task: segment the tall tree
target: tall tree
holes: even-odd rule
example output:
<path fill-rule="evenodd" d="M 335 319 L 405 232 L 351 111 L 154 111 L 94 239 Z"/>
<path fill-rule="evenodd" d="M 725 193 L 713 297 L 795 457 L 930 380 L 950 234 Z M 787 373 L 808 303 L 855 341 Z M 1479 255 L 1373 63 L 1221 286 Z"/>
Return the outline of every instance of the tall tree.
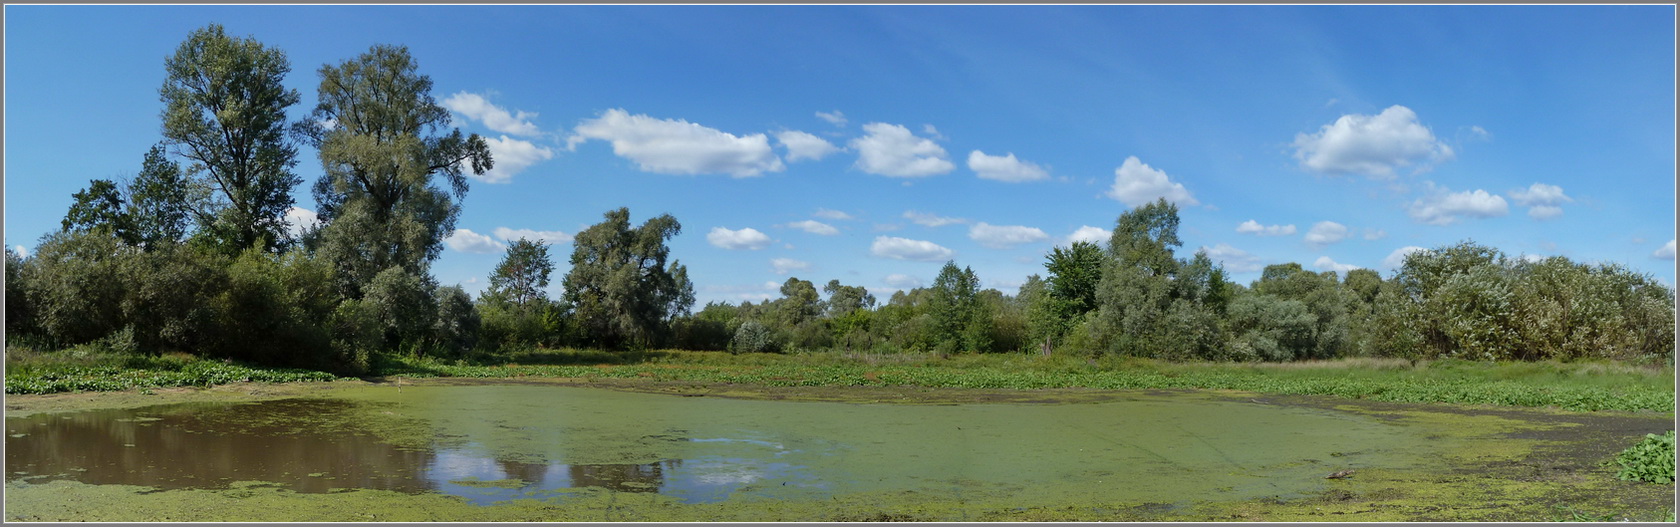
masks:
<path fill-rule="evenodd" d="M 864 286 L 844 286 L 836 279 L 832 279 L 822 290 L 830 295 L 827 304 L 827 313 L 829 317 L 837 317 L 855 310 L 872 308 L 876 302 L 875 298 Z"/>
<path fill-rule="evenodd" d="M 134 241 L 149 251 L 161 243 L 181 240 L 190 225 L 191 187 L 179 165 L 166 157 L 166 151 L 160 144 L 151 148 L 145 156 L 140 173 L 129 183 L 127 215 L 130 219 Z"/>
<path fill-rule="evenodd" d="M 937 276 L 932 287 L 929 309 L 932 316 L 934 343 L 950 342 L 958 350 L 973 352 L 985 351 L 991 345 L 984 327 L 986 322 L 979 298 L 979 280 L 970 267 L 958 268 L 953 261 L 948 261 Z"/>
<path fill-rule="evenodd" d="M 1178 270 L 1172 248 L 1183 245 L 1176 232 L 1179 224 L 1178 206 L 1161 198 L 1153 202 L 1136 208 L 1120 215 L 1110 239 L 1109 252 L 1122 267 L 1134 267 L 1151 276 L 1172 275 Z"/>
<path fill-rule="evenodd" d="M 294 203 L 290 189 L 302 180 L 290 171 L 296 162 L 296 148 L 285 139 L 286 109 L 299 101 L 298 91 L 284 88 L 280 81 L 291 70 L 284 51 L 264 46 L 253 38 L 230 38 L 220 25 L 212 24 L 192 32 L 165 63 L 167 76 L 159 96 L 164 104 L 162 133 L 175 153 L 193 162 L 188 171 L 210 189 L 213 197 L 194 210 L 202 233 L 231 256 L 255 245 L 272 252 L 286 246 L 284 215 Z"/>
<path fill-rule="evenodd" d="M 791 277 L 779 288 L 783 298 L 777 300 L 777 306 L 783 322 L 790 328 L 814 320 L 820 315 L 822 310 L 820 297 L 813 283 L 806 280 L 801 280 L 795 277 Z"/>
<path fill-rule="evenodd" d="M 433 84 L 429 77 L 418 73 L 417 65 L 406 47 L 378 45 L 354 59 L 320 68 L 319 101 L 311 119 L 295 128 L 318 147 L 324 172 L 313 188 L 323 226 L 318 251 L 339 268 L 346 294 L 355 296 L 376 274 L 393 265 L 420 276 L 441 253 L 443 239 L 452 232 L 468 187 L 465 173 L 482 174 L 494 165 L 485 140 L 475 134 L 466 137 L 457 129 L 448 129 L 451 116 L 430 94 Z"/>
<path fill-rule="evenodd" d="M 524 308 L 534 308 L 540 301 L 547 299 L 543 290 L 548 286 L 554 265 L 549 256 L 547 244 L 541 240 L 535 241 L 522 238 L 511 243 L 502 262 L 498 264 L 490 278 L 490 284 L 485 296 Z"/>
<path fill-rule="evenodd" d="M 1044 265 L 1048 273 L 1046 280 L 1048 292 L 1064 302 L 1070 310 L 1068 317 L 1079 316 L 1096 308 L 1096 293 L 1101 277 L 1103 254 L 1096 244 L 1082 241 L 1074 243 L 1067 248 L 1055 247 L 1047 256 Z"/>
<path fill-rule="evenodd" d="M 74 202 L 61 222 L 63 230 L 71 232 L 89 232 L 115 236 L 130 243 L 131 229 L 129 225 L 129 218 L 124 209 L 124 201 L 116 184 L 109 180 L 96 179 L 91 181 L 89 187 L 73 194 Z"/>
<path fill-rule="evenodd" d="M 637 228 L 631 229 L 627 207 L 605 213 L 605 220 L 578 233 L 574 240 L 574 251 L 570 259 L 571 269 L 563 279 L 564 299 L 574 307 L 574 317 L 586 334 L 602 346 L 648 345 L 670 318 L 686 313 L 694 302 L 692 283 L 687 278 L 686 267 L 670 257 L 666 241 L 680 233 L 681 225 L 675 218 L 667 214 L 650 219 Z"/>

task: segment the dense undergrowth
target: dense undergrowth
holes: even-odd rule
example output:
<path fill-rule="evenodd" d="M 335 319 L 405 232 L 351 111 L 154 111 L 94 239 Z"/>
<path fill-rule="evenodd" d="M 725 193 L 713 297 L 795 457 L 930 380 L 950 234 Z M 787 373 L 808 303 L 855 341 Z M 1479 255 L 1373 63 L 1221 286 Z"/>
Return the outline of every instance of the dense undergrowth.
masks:
<path fill-rule="evenodd" d="M 677 351 L 618 352 L 540 349 L 454 361 L 383 356 L 373 363 L 373 376 L 496 378 L 530 377 L 638 379 L 775 386 L 890 386 L 1014 389 L 1069 388 L 1116 389 L 1210 389 L 1298 395 L 1319 395 L 1393 402 L 1555 407 L 1573 411 L 1674 411 L 1673 366 L 1639 366 L 1614 362 L 1478 362 L 1447 360 L 1413 362 L 1394 359 L 1353 359 L 1292 363 L 1178 363 L 1132 358 L 1088 358 L 1015 354 L 966 355 L 822 353 L 780 355 Z M 102 353 L 79 349 L 43 353 L 20 350 L 8 351 L 5 387 L 8 395 L 175 386 L 203 386 L 236 382 L 281 382 L 333 380 L 332 374 L 296 369 L 268 369 L 178 355 L 154 357 Z"/>

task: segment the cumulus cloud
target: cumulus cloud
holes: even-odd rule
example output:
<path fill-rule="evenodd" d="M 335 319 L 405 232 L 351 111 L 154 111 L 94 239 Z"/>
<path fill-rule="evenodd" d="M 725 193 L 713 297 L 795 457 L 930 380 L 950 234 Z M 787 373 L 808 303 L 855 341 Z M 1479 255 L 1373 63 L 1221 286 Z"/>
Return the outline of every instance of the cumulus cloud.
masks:
<path fill-rule="evenodd" d="M 944 217 L 929 213 L 924 213 L 916 211 L 907 211 L 901 216 L 914 223 L 929 227 L 939 227 L 954 224 L 967 224 L 969 220 L 962 218 Z"/>
<path fill-rule="evenodd" d="M 813 220 L 804 220 L 786 224 L 787 227 L 798 229 L 814 234 L 829 236 L 839 234 L 838 229 L 827 224 Z"/>
<path fill-rule="evenodd" d="M 499 133 L 527 136 L 539 135 L 542 131 L 530 121 L 538 114 L 518 111 L 511 113 L 504 109 L 491 103 L 483 96 L 463 91 L 455 94 L 440 102 L 443 106 L 458 114 L 479 122 L 488 128 Z"/>
<path fill-rule="evenodd" d="M 1143 163 L 1136 156 L 1129 156 L 1115 172 L 1116 177 L 1108 196 L 1129 206 L 1134 207 L 1152 202 L 1159 198 L 1164 198 L 1168 201 L 1183 206 L 1191 206 L 1200 204 L 1183 185 L 1172 181 L 1164 171 L 1155 169 Z"/>
<path fill-rule="evenodd" d="M 1292 224 L 1284 225 L 1262 225 L 1256 221 L 1251 219 L 1242 223 L 1237 227 L 1236 232 L 1246 234 L 1254 234 L 1260 236 L 1279 236 L 1292 235 L 1297 232 L 1296 226 Z"/>
<path fill-rule="evenodd" d="M 970 228 L 969 237 L 982 245 L 990 248 L 1007 249 L 1021 244 L 1039 242 L 1049 239 L 1048 235 L 1040 229 L 1026 226 L 1006 226 L 992 225 L 985 222 L 979 222 Z"/>
<path fill-rule="evenodd" d="M 884 278 L 883 282 L 892 287 L 904 289 L 912 289 L 924 286 L 924 281 L 918 277 L 902 274 L 890 274 Z"/>
<path fill-rule="evenodd" d="M 1200 247 L 1200 251 L 1204 251 L 1210 259 L 1220 263 L 1224 269 L 1233 272 L 1255 272 L 1263 269 L 1260 258 L 1252 254 L 1224 243 L 1220 243 L 1212 247 L 1204 246 Z"/>
<path fill-rule="evenodd" d="M 717 247 L 730 250 L 757 250 L 765 248 L 772 243 L 772 239 L 760 231 L 749 227 L 738 230 L 732 230 L 722 227 L 714 227 L 706 236 L 709 243 Z"/>
<path fill-rule="evenodd" d="M 505 227 L 497 227 L 493 232 L 495 236 L 505 241 L 510 242 L 521 239 L 525 239 L 533 241 L 543 241 L 551 246 L 573 242 L 573 236 L 561 231 L 540 231 L 528 229 L 513 229 Z"/>
<path fill-rule="evenodd" d="M 923 177 L 944 174 L 954 169 L 954 165 L 946 158 L 946 151 L 932 140 L 913 135 L 908 129 L 901 125 L 876 122 L 865 124 L 863 128 L 867 135 L 853 139 L 848 144 L 860 154 L 855 166 L 868 173 L 892 177 Z"/>
<path fill-rule="evenodd" d="M 841 151 L 838 147 L 815 135 L 800 131 L 783 131 L 777 133 L 776 138 L 787 151 L 787 161 L 792 162 L 806 159 L 819 160 L 829 155 Z"/>
<path fill-rule="evenodd" d="M 458 228 L 451 235 L 445 238 L 444 243 L 452 249 L 459 252 L 477 254 L 485 254 L 499 252 L 505 250 L 505 246 L 489 236 L 476 233 L 468 229 Z"/>
<path fill-rule="evenodd" d="M 1408 208 L 1408 215 L 1415 220 L 1426 224 L 1442 226 L 1453 224 L 1463 218 L 1484 218 L 1504 216 L 1508 213 L 1508 206 L 1503 197 L 1491 194 L 1482 189 L 1452 193 L 1439 188 L 1430 195 L 1415 201 Z"/>
<path fill-rule="evenodd" d="M 943 261 L 952 257 L 953 251 L 929 241 L 907 239 L 898 237 L 878 236 L 874 241 L 871 248 L 871 254 L 878 257 L 902 260 L 933 262 Z"/>
<path fill-rule="evenodd" d="M 1316 247 L 1321 247 L 1342 241 L 1349 236 L 1349 229 L 1344 225 L 1331 221 L 1322 221 L 1315 224 L 1304 237 L 1307 243 Z"/>
<path fill-rule="evenodd" d="M 1658 258 L 1658 260 L 1673 260 L 1675 257 L 1675 240 L 1668 240 L 1668 243 L 1663 243 L 1663 247 L 1656 248 L 1656 252 L 1651 252 L 1651 258 Z M 21 245 L 18 245 L 18 248 L 25 248 Z"/>
<path fill-rule="evenodd" d="M 969 168 L 981 178 L 1009 182 L 1027 182 L 1047 179 L 1050 177 L 1047 170 L 1036 164 L 1017 159 L 1012 152 L 1004 156 L 993 156 L 985 154 L 979 150 L 975 150 L 970 153 L 967 163 Z"/>
<path fill-rule="evenodd" d="M 1565 195 L 1561 187 L 1537 182 L 1526 189 L 1520 189 L 1507 194 L 1519 205 L 1529 207 L 1528 215 L 1533 218 L 1541 220 L 1555 218 L 1563 213 L 1561 204 L 1574 201 L 1569 196 Z"/>
<path fill-rule="evenodd" d="M 846 125 L 848 121 L 844 114 L 838 110 L 831 112 L 815 112 L 817 117 L 834 125 L 842 127 Z"/>
<path fill-rule="evenodd" d="M 813 215 L 813 216 L 826 219 L 835 220 L 850 220 L 854 218 L 851 215 L 842 211 L 832 210 L 824 208 L 819 208 Z"/>
<path fill-rule="evenodd" d="M 14 245 L 13 248 L 13 252 L 17 254 L 21 258 L 27 258 L 30 254 L 29 250 L 25 247 L 21 245 Z"/>
<path fill-rule="evenodd" d="M 810 268 L 811 264 L 807 262 L 789 258 L 775 258 L 770 261 L 775 273 L 779 275 L 785 275 L 792 271 L 799 270 L 806 270 Z"/>
<path fill-rule="evenodd" d="M 1407 256 L 1416 252 L 1429 250 L 1422 247 L 1414 246 L 1406 246 L 1395 250 L 1382 261 L 1385 268 L 1397 270 L 1402 266 Z"/>
<path fill-rule="evenodd" d="M 311 210 L 293 206 L 286 213 L 284 217 L 288 234 L 293 238 L 297 238 L 305 231 L 311 228 L 318 226 L 320 222 L 316 212 Z"/>
<path fill-rule="evenodd" d="M 1095 243 L 1101 245 L 1110 240 L 1111 236 L 1111 231 L 1097 227 L 1085 225 L 1077 229 L 1066 238 L 1066 243 L 1070 245 L 1075 242 L 1084 242 Z"/>
<path fill-rule="evenodd" d="M 597 118 L 584 121 L 574 128 L 574 135 L 567 140 L 570 147 L 591 139 L 610 141 L 615 154 L 635 162 L 641 170 L 657 173 L 684 175 L 707 174 L 726 174 L 738 178 L 759 176 L 767 172 L 780 172 L 786 167 L 774 153 L 765 134 L 738 136 L 682 120 L 659 119 L 640 114 L 632 115 L 622 109 L 611 109 Z"/>
<path fill-rule="evenodd" d="M 1313 263 L 1318 270 L 1331 271 L 1344 274 L 1349 271 L 1363 268 L 1359 266 L 1348 264 L 1339 263 L 1335 261 L 1327 256 L 1321 256 Z"/>
<path fill-rule="evenodd" d="M 1454 151 L 1435 137 L 1429 129 L 1418 122 L 1416 114 L 1409 108 L 1395 104 L 1375 116 L 1355 114 L 1343 115 L 1333 123 L 1324 125 L 1314 134 L 1297 134 L 1293 144 L 1296 148 L 1295 157 L 1307 170 L 1329 174 L 1362 174 L 1373 178 L 1388 179 L 1395 177 L 1397 168 L 1416 165 L 1423 169 L 1434 163 L 1453 159 Z"/>
<path fill-rule="evenodd" d="M 472 176 L 486 183 L 506 183 L 514 176 L 533 164 L 553 158 L 553 151 L 546 147 L 541 147 L 527 141 L 516 139 L 504 135 L 499 138 L 484 138 L 494 162 L 493 168 L 481 175 Z"/>

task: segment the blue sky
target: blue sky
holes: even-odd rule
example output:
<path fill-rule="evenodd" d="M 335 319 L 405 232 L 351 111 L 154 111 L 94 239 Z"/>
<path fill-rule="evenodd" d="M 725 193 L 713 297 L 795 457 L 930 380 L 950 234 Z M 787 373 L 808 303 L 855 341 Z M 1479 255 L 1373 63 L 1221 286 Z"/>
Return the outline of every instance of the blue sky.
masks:
<path fill-rule="evenodd" d="M 555 242 L 555 293 L 574 235 L 614 207 L 629 206 L 633 222 L 669 212 L 684 224 L 671 253 L 689 267 L 699 302 L 770 298 L 787 277 L 867 286 L 884 300 L 893 290 L 929 284 L 947 258 L 974 269 L 984 284 L 1012 294 L 1055 244 L 1102 238 L 1127 208 L 1161 196 L 1180 204 L 1182 257 L 1204 247 L 1244 284 L 1265 265 L 1295 261 L 1315 270 L 1375 269 L 1389 277 L 1397 254 L 1469 239 L 1518 255 L 1563 255 L 1579 261 L 1616 262 L 1675 284 L 1675 15 L 1674 6 L 1062 6 L 709 6 L 347 6 L 6 6 L 5 11 L 5 244 L 29 250 L 58 225 L 75 192 L 93 179 L 131 177 L 159 133 L 164 58 L 194 29 L 213 22 L 287 52 L 303 102 L 290 111 L 300 119 L 314 106 L 318 67 L 352 58 L 378 43 L 407 45 L 461 129 L 491 138 L 499 170 L 472 183 L 455 235 L 432 271 L 441 282 L 481 291 L 507 240 L 540 235 Z M 307 181 L 294 190 L 301 219 L 315 206 L 307 188 L 322 172 L 314 150 L 302 147 L 296 172 Z"/>

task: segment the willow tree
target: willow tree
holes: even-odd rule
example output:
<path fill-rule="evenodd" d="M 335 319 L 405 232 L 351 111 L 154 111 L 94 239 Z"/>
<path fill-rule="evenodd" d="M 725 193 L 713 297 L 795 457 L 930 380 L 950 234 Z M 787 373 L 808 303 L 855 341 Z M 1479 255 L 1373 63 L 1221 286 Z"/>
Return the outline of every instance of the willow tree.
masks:
<path fill-rule="evenodd" d="M 255 245 L 272 252 L 287 245 L 285 215 L 294 203 L 290 190 L 302 180 L 290 171 L 296 164 L 296 149 L 286 138 L 286 109 L 299 101 L 298 91 L 285 88 L 280 82 L 291 69 L 284 52 L 264 45 L 252 38 L 229 37 L 220 25 L 213 24 L 194 31 L 165 62 L 167 77 L 159 93 L 163 104 L 163 136 L 176 154 L 192 162 L 188 168 L 195 185 L 209 189 L 209 196 L 193 209 L 200 233 L 231 256 Z"/>
<path fill-rule="evenodd" d="M 607 347 L 642 346 L 650 344 L 671 318 L 687 313 L 695 299 L 685 266 L 670 258 L 666 241 L 680 233 L 681 225 L 675 218 L 667 214 L 652 218 L 635 228 L 630 227 L 628 208 L 620 208 L 604 214 L 605 220 L 578 233 L 574 239 L 574 250 L 570 259 L 571 269 L 563 279 L 564 299 L 574 307 L 574 320 L 592 343 Z"/>
<path fill-rule="evenodd" d="M 466 173 L 482 174 L 494 166 L 486 142 L 476 134 L 468 136 L 450 127 L 451 114 L 431 97 L 432 79 L 418 72 L 416 63 L 405 46 L 377 45 L 356 58 L 337 65 L 324 65 L 319 71 L 318 104 L 310 120 L 297 127 L 319 150 L 324 172 L 313 188 L 322 226 L 317 253 L 336 265 L 345 294 L 356 298 L 375 275 L 393 266 L 415 276 L 425 276 L 430 263 L 440 255 L 443 239 L 452 232 L 468 187 Z"/>

